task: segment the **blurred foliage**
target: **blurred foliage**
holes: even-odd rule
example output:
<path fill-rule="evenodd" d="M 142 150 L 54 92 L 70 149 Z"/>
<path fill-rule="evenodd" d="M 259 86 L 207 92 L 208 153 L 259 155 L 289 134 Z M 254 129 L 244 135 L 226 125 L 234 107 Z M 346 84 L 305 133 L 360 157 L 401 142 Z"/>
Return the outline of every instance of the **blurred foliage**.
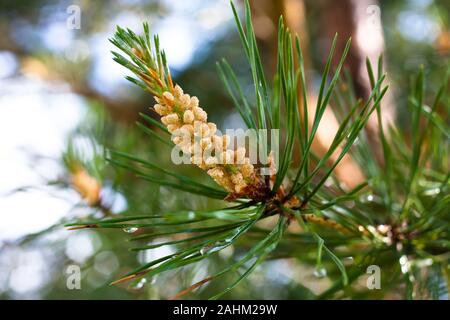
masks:
<path fill-rule="evenodd" d="M 66 7 L 75 2 L 54 0 L 12 1 L 0 1 L 0 30 L 4 36 L 0 41 L 0 50 L 12 51 L 22 62 L 39 61 L 44 68 L 43 79 L 70 84 L 73 90 L 86 98 L 90 113 L 69 140 L 66 154 L 61 156 L 67 167 L 67 175 L 47 184 L 52 188 L 73 189 L 73 163 L 81 165 L 102 188 L 100 200 L 91 207 L 82 199 L 74 207 L 74 212 L 55 226 L 36 234 L 26 236 L 2 247 L 0 254 L 6 254 L 6 250 L 44 250 L 51 247 L 52 255 L 49 280 L 39 292 L 39 297 L 53 299 L 125 299 L 166 298 L 202 279 L 233 261 L 233 257 L 240 257 L 262 239 L 263 233 L 257 229 L 242 241 L 195 267 L 177 269 L 157 276 L 142 287 L 138 282 L 130 286 L 109 286 L 110 282 L 140 265 L 170 252 L 156 249 L 154 253 L 129 251 L 134 245 L 123 240 L 127 232 L 106 229 L 94 233 L 90 230 L 76 231 L 86 235 L 95 246 L 94 252 L 83 264 L 82 290 L 67 290 L 65 267 L 74 263 L 67 254 L 67 247 L 75 233 L 66 231 L 60 226 L 76 218 L 93 218 L 116 217 L 114 202 L 123 197 L 126 208 L 119 211 L 123 215 L 157 214 L 179 210 L 204 210 L 218 205 L 219 201 L 180 192 L 146 182 L 123 170 L 117 170 L 103 161 L 107 149 L 119 150 L 164 165 L 167 169 L 188 175 L 197 181 L 208 183 L 209 179 L 200 170 L 186 166 L 169 167 L 167 160 L 170 150 L 165 144 L 147 135 L 134 124 L 140 111 L 149 114 L 150 97 L 127 84 L 111 92 L 100 91 L 92 84 L 93 56 L 75 62 L 65 58 L 62 53 L 45 46 L 40 36 L 54 21 L 64 21 Z M 371 251 L 356 241 L 318 225 L 313 227 L 348 268 L 349 280 L 360 283 L 334 295 L 341 285 L 340 274 L 330 259 L 324 257 L 323 266 L 327 271 L 325 278 L 317 272 L 317 240 L 310 234 L 288 233 L 279 244 L 277 250 L 245 280 L 232 291 L 225 294 L 223 298 L 256 298 L 306 299 L 350 296 L 356 298 L 402 298 L 406 297 L 445 298 L 444 280 L 448 281 L 448 256 L 441 257 L 442 261 L 425 269 L 412 263 L 410 276 L 426 279 L 421 286 L 413 288 L 399 266 L 399 252 L 382 244 Z M 409 132 L 413 124 L 410 115 L 420 108 L 408 106 L 418 64 L 423 64 L 427 86 L 423 100 L 431 104 L 442 85 L 449 54 L 449 2 L 424 0 L 425 7 L 417 6 L 420 1 L 380 1 L 386 46 L 387 71 L 393 83 L 398 106 L 400 127 Z M 175 82 L 183 84 L 184 91 L 197 95 L 210 112 L 211 120 L 219 124 L 229 123 L 233 105 L 216 73 L 215 62 L 226 56 L 242 83 L 251 83 L 245 57 L 240 46 L 238 34 L 227 20 L 225 30 L 197 51 L 193 60 L 182 70 L 174 70 Z M 173 9 L 166 1 L 121 1 L 97 2 L 81 1 L 83 29 L 74 31 L 75 38 L 95 41 L 99 35 L 105 41 L 121 14 L 128 13 L 140 22 L 149 21 L 156 25 L 168 17 Z M 371 186 L 372 203 L 367 203 L 367 195 L 356 198 L 352 212 L 367 219 L 374 219 L 371 224 L 386 223 L 393 203 L 385 203 L 386 184 L 376 179 Z M 433 165 L 440 167 L 440 172 L 448 172 L 448 137 L 441 142 L 443 132 L 436 123 L 448 131 L 448 97 L 444 101 L 447 107 L 437 109 L 436 119 L 429 124 L 433 128 L 426 137 L 430 142 Z M 439 26 L 435 40 L 413 40 L 404 35 L 398 22 L 400 14 L 413 11 Z M 314 23 L 321 14 L 317 1 L 305 1 L 311 42 L 312 70 L 322 70 L 320 34 Z M 438 256 L 448 249 L 448 194 L 443 207 L 435 207 L 441 214 L 431 223 L 441 225 L 444 230 L 426 249 L 418 243 L 423 260 L 428 259 L 430 253 Z M 428 209 L 433 204 L 428 193 L 435 189 L 442 176 L 421 170 L 413 195 Z M 398 188 L 404 190 L 401 178 L 408 177 L 404 170 L 411 162 L 404 159 L 411 156 L 410 140 L 414 137 L 406 135 L 395 147 L 395 180 Z M 383 265 L 382 291 L 365 291 L 364 267 L 373 263 Z M 236 279 L 234 274 L 225 274 L 220 283 L 211 283 L 188 297 L 195 298 L 209 298 Z M 363 141 L 351 150 L 371 176 L 379 170 L 374 163 L 369 167 Z M 338 207 L 327 213 L 334 218 L 347 215 L 348 206 Z M 0 298 L 6 299 L 18 296 L 7 287 L 0 289 Z M 409 245 L 417 248 L 417 243 L 409 243 L 400 252 L 408 256 Z M 410 287 L 390 287 L 404 280 Z M 426 110 L 420 114 L 421 124 L 428 119 Z M 434 233 L 424 232 L 421 236 L 434 238 Z M 244 90 L 250 97 L 252 88 L 249 84 Z M 423 219 L 419 218 L 415 223 L 423 224 Z M 331 101 L 337 107 L 340 101 Z M 447 242 L 438 240 L 445 236 Z M 112 59 L 109 55 L 100 59 Z M 342 247 L 350 242 L 354 245 Z"/>

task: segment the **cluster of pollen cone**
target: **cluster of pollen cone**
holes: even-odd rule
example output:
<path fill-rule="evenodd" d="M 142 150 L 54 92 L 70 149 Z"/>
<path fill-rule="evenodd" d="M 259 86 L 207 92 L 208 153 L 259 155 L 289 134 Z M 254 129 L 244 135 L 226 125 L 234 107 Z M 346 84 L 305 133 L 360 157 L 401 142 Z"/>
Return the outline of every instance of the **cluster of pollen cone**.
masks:
<path fill-rule="evenodd" d="M 161 121 L 172 135 L 172 141 L 181 149 L 183 153 L 189 156 L 191 162 L 207 172 L 217 183 L 226 189 L 229 193 L 243 194 L 247 187 L 257 182 L 256 170 L 246 155 L 246 148 L 240 147 L 235 150 L 229 149 L 230 143 L 230 136 L 226 135 L 218 135 L 216 125 L 207 121 L 207 113 L 200 107 L 198 98 L 184 93 L 177 84 L 173 89 L 173 93 L 166 91 L 159 97 L 155 97 L 156 103 L 154 109 L 161 117 Z"/>

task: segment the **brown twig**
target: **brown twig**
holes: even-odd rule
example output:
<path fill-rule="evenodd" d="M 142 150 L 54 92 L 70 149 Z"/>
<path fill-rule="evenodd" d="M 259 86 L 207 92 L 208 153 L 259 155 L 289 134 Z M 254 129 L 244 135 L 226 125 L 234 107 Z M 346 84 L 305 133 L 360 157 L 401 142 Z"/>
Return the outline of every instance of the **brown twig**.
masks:
<path fill-rule="evenodd" d="M 175 300 L 185 295 L 199 287 L 210 281 L 214 279 L 214 277 L 208 277 L 200 281 L 181 291 L 175 295 L 169 298 L 168 300 Z"/>

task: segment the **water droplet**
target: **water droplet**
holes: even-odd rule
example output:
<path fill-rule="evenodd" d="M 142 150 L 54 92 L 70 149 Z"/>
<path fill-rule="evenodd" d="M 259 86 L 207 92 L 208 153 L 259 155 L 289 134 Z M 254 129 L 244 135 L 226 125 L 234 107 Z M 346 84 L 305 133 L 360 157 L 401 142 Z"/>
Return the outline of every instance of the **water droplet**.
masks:
<path fill-rule="evenodd" d="M 375 196 L 372 194 L 365 194 L 367 195 L 362 195 L 360 198 L 360 202 L 362 203 L 366 203 L 373 202 L 375 200 Z"/>
<path fill-rule="evenodd" d="M 384 235 L 391 231 L 391 227 L 392 226 L 386 225 L 381 224 L 377 226 L 377 230 L 380 234 Z"/>
<path fill-rule="evenodd" d="M 320 268 L 316 268 L 313 273 L 316 278 L 323 278 L 327 276 L 327 272 L 325 268 L 321 267 Z"/>
<path fill-rule="evenodd" d="M 354 208 L 355 206 L 355 201 L 349 200 L 351 201 L 346 201 L 345 203 L 348 208 Z"/>
<path fill-rule="evenodd" d="M 349 264 L 353 264 L 354 262 L 354 257 L 352 256 L 347 256 L 349 257 L 345 257 L 344 260 L 346 262 Z"/>
<path fill-rule="evenodd" d="M 441 190 L 438 186 L 438 188 L 434 188 L 426 190 L 424 193 L 424 195 L 430 196 L 437 195 L 441 192 Z"/>
<path fill-rule="evenodd" d="M 224 244 L 228 244 L 232 243 L 235 237 L 234 235 L 231 237 L 227 238 L 224 240 Z"/>
<path fill-rule="evenodd" d="M 195 219 L 196 215 L 195 212 L 191 211 L 189 211 L 188 214 L 188 220 L 192 220 Z"/>
<path fill-rule="evenodd" d="M 137 227 L 127 227 L 123 229 L 124 232 L 129 233 L 130 233 L 130 234 L 135 232 L 139 229 Z"/>
<path fill-rule="evenodd" d="M 399 261 L 401 268 L 402 273 L 405 274 L 409 272 L 411 265 L 411 263 L 406 255 L 402 255 L 399 260 Z"/>
<path fill-rule="evenodd" d="M 140 279 L 137 283 L 136 282 L 132 288 L 135 290 L 138 290 L 143 288 L 147 282 L 148 281 L 144 278 Z"/>
<path fill-rule="evenodd" d="M 204 255 L 207 253 L 213 253 L 221 250 L 229 246 L 232 241 L 231 237 L 230 239 L 226 239 L 222 241 L 219 241 L 211 245 L 208 245 L 204 247 L 200 250 L 200 254 L 203 255 Z"/>
<path fill-rule="evenodd" d="M 228 243 L 226 244 L 218 245 L 213 247 L 210 251 L 211 252 L 216 252 L 221 250 L 227 247 L 228 247 Z"/>
<path fill-rule="evenodd" d="M 423 107 L 423 111 L 427 113 L 431 113 L 432 111 L 432 110 L 428 105 L 424 105 Z"/>

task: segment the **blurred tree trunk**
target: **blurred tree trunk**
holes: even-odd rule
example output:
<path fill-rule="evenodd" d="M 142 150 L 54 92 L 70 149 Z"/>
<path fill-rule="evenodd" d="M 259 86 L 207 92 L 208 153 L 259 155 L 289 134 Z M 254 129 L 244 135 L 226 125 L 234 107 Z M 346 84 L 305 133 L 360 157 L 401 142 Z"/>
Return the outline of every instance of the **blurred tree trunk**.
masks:
<path fill-rule="evenodd" d="M 381 10 L 377 0 L 342 0 L 338 1 L 328 0 L 322 0 L 317 3 L 319 3 L 321 15 L 320 28 L 320 33 L 326 37 L 327 47 L 321 60 L 325 61 L 327 52 L 331 45 L 331 41 L 337 31 L 338 35 L 338 40 L 336 48 L 336 53 L 333 60 L 333 66 L 336 67 L 343 51 L 348 38 L 352 37 L 352 44 L 346 61 L 346 65 L 350 70 L 357 97 L 366 99 L 370 96 L 371 88 L 365 61 L 367 56 L 376 72 L 377 60 L 384 50 L 384 38 L 381 21 Z M 369 120 L 367 127 L 369 141 L 376 156 L 378 161 L 382 164 L 383 160 L 378 136 L 379 131 L 376 114 L 373 114 Z M 384 128 L 388 125 L 392 124 L 395 116 L 395 107 L 394 105 L 392 91 L 388 91 L 381 104 L 382 116 Z M 389 83 L 388 78 L 384 83 Z"/>
<path fill-rule="evenodd" d="M 253 0 L 251 3 L 253 20 L 255 33 L 263 48 L 262 52 L 266 54 L 267 70 L 270 74 L 274 74 L 276 70 L 277 52 L 277 32 L 279 17 L 283 15 L 285 25 L 291 30 L 298 35 L 301 41 L 306 70 L 311 66 L 309 55 L 309 37 L 307 29 L 305 6 L 303 0 L 282 0 L 278 1 L 270 0 Z"/>
<path fill-rule="evenodd" d="M 311 68 L 309 37 L 307 26 L 307 16 L 304 0 L 282 0 L 278 1 L 264 0 L 257 1 L 252 1 L 253 19 L 256 35 L 267 53 L 265 57 L 269 64 L 267 68 L 269 72 L 274 73 L 276 67 L 277 53 L 277 27 L 279 16 L 283 15 L 286 25 L 295 33 L 299 35 L 304 56 L 306 71 Z M 312 146 L 313 150 L 319 155 L 324 154 L 328 149 L 339 126 L 331 110 L 327 108 L 317 134 Z M 337 176 L 348 188 L 352 188 L 364 181 L 364 175 L 359 167 L 351 157 L 346 155 L 341 161 L 335 171 Z M 308 99 L 309 113 L 309 122 L 312 123 L 317 97 L 310 92 Z M 340 28 L 348 29 L 347 33 L 351 33 L 351 28 L 348 23 L 337 27 L 332 25 L 339 24 L 337 18 L 335 23 L 330 23 L 330 31 L 336 27 L 335 33 Z M 339 149 L 330 159 L 330 162 L 334 162 L 339 154 Z M 333 7 L 327 8 L 324 5 L 320 10 L 329 11 L 333 10 Z M 340 6 L 341 1 L 334 1 L 336 7 Z M 355 59 L 351 59 L 350 64 L 355 63 Z M 341 41 L 338 48 L 341 49 L 342 41 Z M 340 39 L 347 39 L 341 35 Z"/>

